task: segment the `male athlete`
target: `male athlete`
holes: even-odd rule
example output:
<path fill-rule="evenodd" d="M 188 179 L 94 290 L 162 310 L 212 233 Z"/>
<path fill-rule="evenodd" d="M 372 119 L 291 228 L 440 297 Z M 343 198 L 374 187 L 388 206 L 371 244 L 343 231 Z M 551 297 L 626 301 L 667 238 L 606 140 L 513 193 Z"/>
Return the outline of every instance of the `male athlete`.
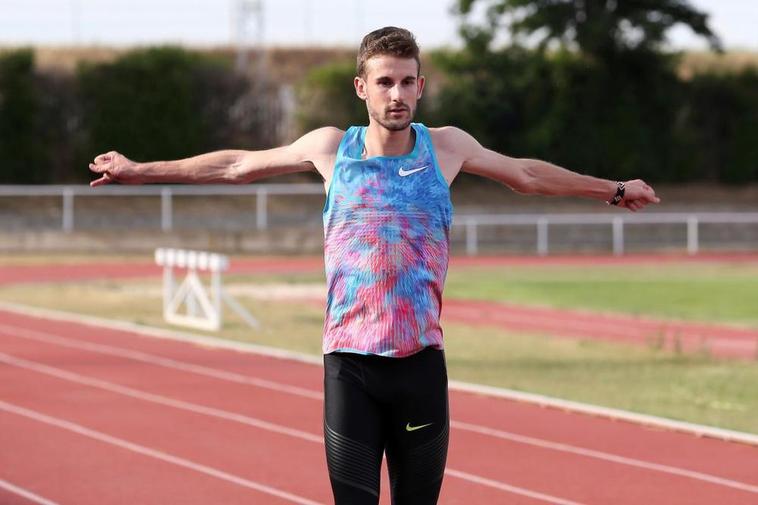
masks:
<path fill-rule="evenodd" d="M 659 200 L 651 187 L 641 180 L 617 182 L 581 175 L 540 160 L 510 158 L 484 148 L 466 132 L 454 127 L 428 128 L 412 121 L 426 81 L 420 74 L 419 49 L 410 31 L 388 26 L 368 34 L 360 45 L 354 84 L 357 96 L 366 102 L 370 125 L 342 130 L 330 126 L 312 131 L 288 146 L 261 151 L 224 150 L 175 161 L 136 163 L 115 152 L 98 155 L 89 168 L 100 176 L 91 186 L 113 183 L 247 183 L 278 174 L 316 170 L 323 179 L 327 197 L 323 213 L 328 294 L 323 339 L 325 374 L 324 434 L 330 480 L 337 505 L 378 504 L 382 455 L 386 453 L 393 505 L 431 505 L 437 502 L 446 461 L 449 425 L 446 372 L 440 319 L 442 291 L 448 265 L 449 235 L 452 213 L 449 186 L 460 171 L 481 175 L 500 182 L 519 193 L 589 197 L 635 211 Z"/>

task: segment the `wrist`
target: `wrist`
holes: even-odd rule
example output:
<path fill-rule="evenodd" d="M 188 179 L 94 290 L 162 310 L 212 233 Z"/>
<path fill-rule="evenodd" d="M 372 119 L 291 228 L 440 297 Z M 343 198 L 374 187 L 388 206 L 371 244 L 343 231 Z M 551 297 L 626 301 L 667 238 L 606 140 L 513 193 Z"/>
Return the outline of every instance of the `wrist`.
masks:
<path fill-rule="evenodd" d="M 136 184 L 146 184 L 156 182 L 160 182 L 155 179 L 155 175 L 159 172 L 155 170 L 156 162 L 131 162 L 129 169 L 131 183 Z"/>
<path fill-rule="evenodd" d="M 621 181 L 617 181 L 614 186 L 614 192 L 610 198 L 605 201 L 609 205 L 617 206 L 623 200 L 625 193 L 625 183 Z"/>

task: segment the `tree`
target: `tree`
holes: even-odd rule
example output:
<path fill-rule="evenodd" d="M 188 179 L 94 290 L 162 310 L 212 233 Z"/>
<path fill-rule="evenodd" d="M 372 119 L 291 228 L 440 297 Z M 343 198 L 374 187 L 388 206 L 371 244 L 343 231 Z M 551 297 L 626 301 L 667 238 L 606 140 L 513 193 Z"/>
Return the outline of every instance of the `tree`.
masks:
<path fill-rule="evenodd" d="M 268 121 L 262 101 L 276 99 L 264 85 L 253 89 L 245 77 L 234 72 L 228 60 L 174 47 L 160 47 L 130 51 L 113 62 L 81 65 L 77 76 L 82 105 L 85 149 L 89 154 L 114 149 L 128 153 L 135 159 L 175 159 L 225 147 L 246 148 L 264 148 L 273 145 L 272 133 L 276 131 L 274 121 Z"/>
<path fill-rule="evenodd" d="M 41 93 L 39 79 L 34 68 L 34 52 L 30 49 L 21 49 L 0 54 L 0 183 L 47 183 L 50 175 L 46 173 L 50 161 L 48 153 L 39 147 L 46 144 L 45 126 L 40 120 L 44 106 L 44 98 Z"/>
<path fill-rule="evenodd" d="M 707 39 L 712 49 L 721 50 L 721 41 L 708 25 L 708 14 L 698 10 L 687 0 L 458 0 L 456 7 L 462 19 L 461 31 L 464 38 L 477 44 L 491 41 L 500 28 L 509 28 L 515 43 L 527 37 L 536 37 L 540 48 L 545 48 L 552 42 L 557 42 L 562 46 L 578 48 L 581 52 L 605 61 L 612 60 L 619 54 L 630 51 L 656 52 L 666 40 L 666 32 L 676 24 L 686 25 L 697 34 Z M 486 14 L 485 26 L 477 26 L 467 21 L 476 5 L 484 5 Z"/>

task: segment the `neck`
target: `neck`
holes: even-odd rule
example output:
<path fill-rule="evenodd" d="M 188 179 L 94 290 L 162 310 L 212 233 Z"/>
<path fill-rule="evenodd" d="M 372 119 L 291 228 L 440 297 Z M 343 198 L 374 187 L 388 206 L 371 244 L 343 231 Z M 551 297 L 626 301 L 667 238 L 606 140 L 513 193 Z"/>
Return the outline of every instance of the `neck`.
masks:
<path fill-rule="evenodd" d="M 368 127 L 365 140 L 364 149 L 365 157 L 384 156 L 401 156 L 409 153 L 413 150 L 415 142 L 415 132 L 410 126 L 402 130 L 396 131 L 389 130 L 376 123 L 371 121 Z"/>

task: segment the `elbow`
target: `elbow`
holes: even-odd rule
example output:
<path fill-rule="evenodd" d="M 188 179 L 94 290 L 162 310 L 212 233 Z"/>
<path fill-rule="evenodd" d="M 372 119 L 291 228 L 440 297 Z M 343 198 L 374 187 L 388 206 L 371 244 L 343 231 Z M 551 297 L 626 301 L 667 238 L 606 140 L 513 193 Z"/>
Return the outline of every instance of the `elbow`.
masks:
<path fill-rule="evenodd" d="M 225 171 L 224 178 L 224 182 L 227 184 L 238 184 L 236 185 L 246 184 L 253 181 L 254 177 L 252 177 L 251 171 L 245 166 L 243 158 L 239 157 L 229 165 Z"/>

